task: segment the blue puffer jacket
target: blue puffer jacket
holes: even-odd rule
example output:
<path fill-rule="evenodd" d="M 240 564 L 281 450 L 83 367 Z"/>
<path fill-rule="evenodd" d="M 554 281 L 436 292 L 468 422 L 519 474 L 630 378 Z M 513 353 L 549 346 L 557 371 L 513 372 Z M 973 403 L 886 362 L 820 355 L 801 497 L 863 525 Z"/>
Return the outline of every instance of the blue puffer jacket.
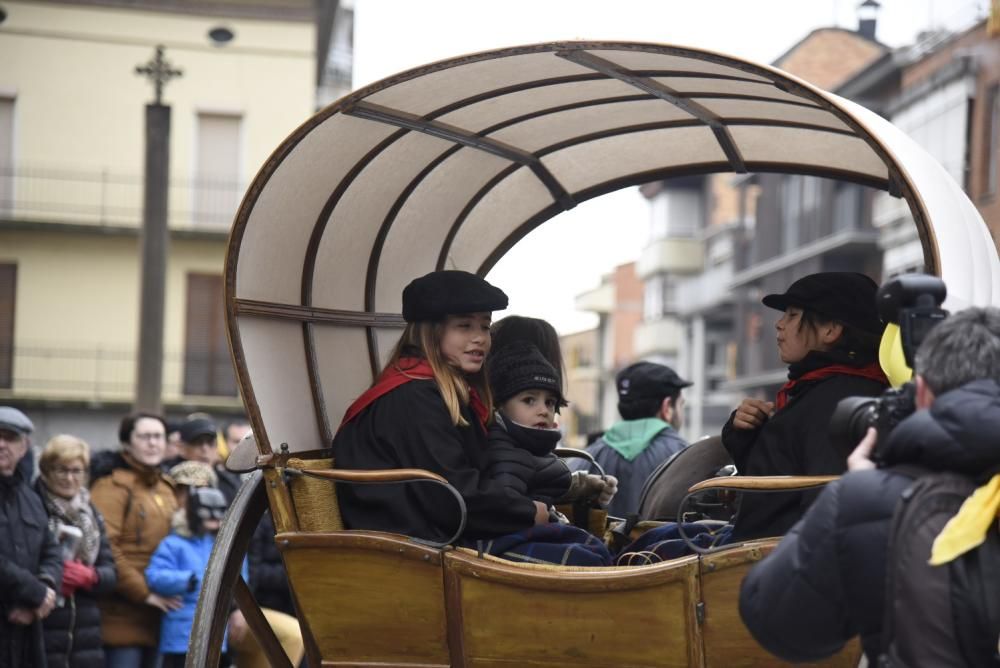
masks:
<path fill-rule="evenodd" d="M 207 569 L 214 542 L 214 534 L 186 537 L 172 533 L 162 540 L 153 554 L 145 571 L 145 576 L 150 590 L 164 597 L 182 596 L 183 604 L 181 608 L 164 614 L 160 629 L 160 642 L 159 649 L 160 653 L 182 654 L 187 652 L 198 598 L 204 575 Z M 248 579 L 247 565 L 244 560 L 242 571 L 243 579 Z M 192 591 L 188 589 L 193 575 L 197 581 Z M 226 641 L 224 637 L 222 651 L 226 651 Z"/>

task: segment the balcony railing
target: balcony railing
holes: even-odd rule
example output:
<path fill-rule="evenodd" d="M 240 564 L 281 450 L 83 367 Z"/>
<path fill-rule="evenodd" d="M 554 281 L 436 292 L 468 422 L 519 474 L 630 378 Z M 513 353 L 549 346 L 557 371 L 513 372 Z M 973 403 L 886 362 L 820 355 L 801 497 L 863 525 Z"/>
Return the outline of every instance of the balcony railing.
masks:
<path fill-rule="evenodd" d="M 78 223 L 117 226 L 138 226 L 142 220 L 143 198 L 143 178 L 138 175 L 97 169 L 86 170 L 35 168 L 26 166 L 6 167 L 0 165 L 0 220 Z M 245 187 L 233 181 L 201 178 L 195 180 L 173 179 L 168 184 L 168 224 L 174 228 L 229 229 Z"/>
<path fill-rule="evenodd" d="M 13 397 L 67 401 L 72 400 L 92 402 L 129 402 L 133 399 L 138 355 L 134 348 L 102 345 L 71 345 L 41 342 L 32 344 L 16 345 L 12 351 L 0 347 L 0 362 L 10 362 L 11 373 L 5 377 L 0 376 L 0 397 Z M 162 396 L 166 403 L 197 403 L 210 396 L 215 403 L 237 402 L 237 396 L 232 365 L 228 355 L 216 355 L 208 359 L 174 350 L 164 352 Z"/>

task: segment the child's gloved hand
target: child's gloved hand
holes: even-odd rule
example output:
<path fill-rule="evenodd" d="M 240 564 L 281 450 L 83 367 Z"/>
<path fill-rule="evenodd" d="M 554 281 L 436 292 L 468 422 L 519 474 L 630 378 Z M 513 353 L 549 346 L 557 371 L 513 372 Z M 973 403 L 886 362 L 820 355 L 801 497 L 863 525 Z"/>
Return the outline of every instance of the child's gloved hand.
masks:
<path fill-rule="evenodd" d="M 602 507 L 606 508 L 612 500 L 618 489 L 618 482 L 616 477 L 608 475 L 603 478 L 604 486 L 597 498 L 598 502 Z"/>

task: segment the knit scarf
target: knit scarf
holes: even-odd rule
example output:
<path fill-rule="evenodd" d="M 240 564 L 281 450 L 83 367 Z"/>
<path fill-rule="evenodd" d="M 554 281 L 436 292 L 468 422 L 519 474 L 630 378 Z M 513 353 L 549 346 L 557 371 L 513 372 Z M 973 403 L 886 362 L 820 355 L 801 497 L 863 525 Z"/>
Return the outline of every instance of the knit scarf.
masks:
<path fill-rule="evenodd" d="M 61 497 L 52 492 L 44 482 L 44 478 L 39 478 L 39 488 L 42 499 L 49 517 L 49 528 L 54 536 L 58 537 L 60 525 L 77 526 L 82 532 L 82 538 L 74 553 L 66 556 L 91 566 L 96 562 L 100 546 L 100 532 L 95 513 L 90 503 L 89 491 L 83 486 L 71 500 Z"/>
<path fill-rule="evenodd" d="M 353 402 L 344 415 L 340 426 L 347 424 L 378 398 L 413 380 L 434 380 L 433 370 L 425 359 L 419 358 L 405 357 L 400 359 L 398 364 L 385 369 L 379 377 L 375 384 Z M 469 386 L 470 406 L 485 431 L 490 415 L 489 409 L 483 402 L 474 387 Z"/>
<path fill-rule="evenodd" d="M 862 366 L 838 363 L 833 355 L 812 352 L 800 362 L 789 366 L 789 380 L 778 391 L 775 402 L 775 409 L 779 410 L 785 406 L 804 385 L 836 375 L 843 375 L 856 376 L 870 379 L 888 386 L 889 382 L 878 363 L 874 362 Z"/>
<path fill-rule="evenodd" d="M 984 485 L 975 490 L 971 496 L 965 501 L 956 515 L 950 519 L 933 543 L 929 565 L 937 566 L 947 563 L 982 544 L 990 528 L 1000 515 L 1000 474 L 996 474 Z"/>

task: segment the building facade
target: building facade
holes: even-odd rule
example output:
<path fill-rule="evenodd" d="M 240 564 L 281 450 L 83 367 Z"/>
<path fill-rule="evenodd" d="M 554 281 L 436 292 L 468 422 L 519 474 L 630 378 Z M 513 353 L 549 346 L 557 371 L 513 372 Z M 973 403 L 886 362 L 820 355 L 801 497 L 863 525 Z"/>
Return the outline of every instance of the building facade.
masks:
<path fill-rule="evenodd" d="M 64 430 L 82 435 L 97 446 L 113 443 L 113 423 L 133 404 L 138 349 L 140 274 L 139 238 L 143 215 L 144 113 L 155 94 L 149 80 L 136 74 L 136 67 L 149 64 L 156 46 L 162 44 L 167 62 L 182 73 L 165 84 L 162 101 L 171 107 L 168 203 L 169 246 L 167 254 L 162 398 L 167 411 L 176 415 L 203 409 L 219 415 L 241 412 L 223 323 L 222 272 L 229 227 L 245 188 L 265 159 L 315 109 L 322 62 L 317 43 L 330 43 L 328 17 L 338 4 L 302 2 L 91 2 L 4 2 L 0 34 L 0 201 L 0 402 L 22 406 L 39 424 L 39 439 Z"/>

